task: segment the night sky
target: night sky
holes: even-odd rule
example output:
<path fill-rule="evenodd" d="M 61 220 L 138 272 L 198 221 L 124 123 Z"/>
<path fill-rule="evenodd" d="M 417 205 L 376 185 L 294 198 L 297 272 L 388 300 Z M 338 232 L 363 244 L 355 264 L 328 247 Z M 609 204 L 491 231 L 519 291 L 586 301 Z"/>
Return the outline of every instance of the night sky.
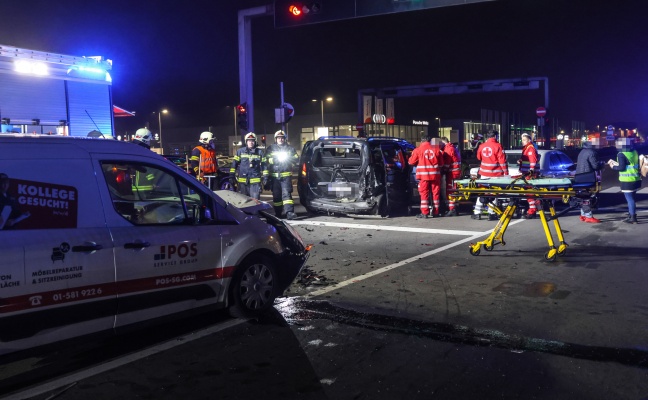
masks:
<path fill-rule="evenodd" d="M 648 78 L 647 74 L 648 4 L 645 0 L 503 0 L 275 30 L 272 17 L 260 17 L 253 22 L 254 87 L 257 125 L 273 119 L 273 109 L 280 104 L 279 82 L 284 82 L 285 100 L 294 105 L 297 114 L 319 114 L 319 106 L 310 100 L 332 95 L 336 100 L 327 106 L 327 112 L 356 112 L 358 89 L 465 81 L 545 76 L 549 78 L 550 96 L 549 114 L 568 129 L 571 120 L 584 121 L 588 128 L 624 121 L 648 132 Z M 267 0 L 110 1 L 66 0 L 1 1 L 0 44 L 73 55 L 100 55 L 113 60 L 113 102 L 138 114 L 127 122 L 116 121 L 118 129 L 157 123 L 153 112 L 167 107 L 172 113 L 164 121 L 174 126 L 221 125 L 231 123 L 233 106 L 239 103 L 237 32 L 237 10 L 271 3 Z M 409 99 L 396 102 L 396 122 L 405 123 L 412 119 L 479 118 L 481 108 L 514 112 L 533 122 L 535 108 L 544 104 L 543 91 L 523 91 L 510 94 L 451 96 Z"/>

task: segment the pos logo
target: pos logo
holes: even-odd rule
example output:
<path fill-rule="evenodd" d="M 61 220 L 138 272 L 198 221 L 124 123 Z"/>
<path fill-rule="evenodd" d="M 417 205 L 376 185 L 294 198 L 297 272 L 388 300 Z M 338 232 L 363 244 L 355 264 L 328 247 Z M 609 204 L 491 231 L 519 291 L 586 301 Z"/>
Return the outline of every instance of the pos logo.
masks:
<path fill-rule="evenodd" d="M 197 254 L 197 243 L 193 243 L 189 244 L 184 243 L 179 245 L 162 245 L 160 248 L 160 253 L 155 255 L 154 260 L 170 260 L 175 257 L 183 258 L 190 257 L 195 257 Z"/>

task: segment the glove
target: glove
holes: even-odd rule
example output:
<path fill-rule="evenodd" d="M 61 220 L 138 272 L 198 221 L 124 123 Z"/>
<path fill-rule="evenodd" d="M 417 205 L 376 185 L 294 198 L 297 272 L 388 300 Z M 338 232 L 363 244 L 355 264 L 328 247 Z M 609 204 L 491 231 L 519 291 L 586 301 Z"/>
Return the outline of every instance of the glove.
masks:
<path fill-rule="evenodd" d="M 266 190 L 270 190 L 271 188 L 271 183 L 268 179 L 264 179 L 262 183 L 263 185 L 263 189 Z"/>

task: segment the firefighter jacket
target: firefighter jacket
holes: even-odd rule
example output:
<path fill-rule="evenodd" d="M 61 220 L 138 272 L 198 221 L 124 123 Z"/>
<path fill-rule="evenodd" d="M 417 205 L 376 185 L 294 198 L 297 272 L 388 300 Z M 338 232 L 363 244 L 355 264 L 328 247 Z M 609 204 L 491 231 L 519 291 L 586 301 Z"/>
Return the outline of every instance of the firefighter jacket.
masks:
<path fill-rule="evenodd" d="M 524 146 L 522 150 L 522 154 L 519 163 L 519 172 L 524 175 L 536 172 L 539 166 L 538 163 L 538 153 L 533 144 L 534 143 L 529 142 Z"/>
<path fill-rule="evenodd" d="M 255 146 L 255 147 L 251 149 L 246 146 L 238 149 L 233 159 L 229 173 L 234 176 L 238 166 L 238 175 L 237 182 L 249 184 L 261 183 L 261 178 L 268 178 L 268 171 L 266 165 L 266 159 L 263 150 Z"/>
<path fill-rule="evenodd" d="M 215 174 L 217 171 L 217 167 L 215 151 L 207 146 L 200 144 L 193 149 L 191 154 L 190 163 L 192 170 L 197 177 L 200 174 Z"/>
<path fill-rule="evenodd" d="M 294 148 L 289 145 L 279 146 L 276 143 L 268 147 L 266 155 L 269 176 L 273 178 L 280 178 L 291 177 L 293 166 L 298 164 L 299 158 Z"/>
<path fill-rule="evenodd" d="M 500 143 L 494 138 L 489 138 L 487 141 L 481 144 L 477 151 L 477 157 L 481 162 L 479 173 L 482 177 L 494 177 L 508 175 L 508 166 L 506 160 L 506 156 Z"/>
<path fill-rule="evenodd" d="M 447 173 L 454 179 L 459 179 L 461 176 L 461 156 L 459 152 L 452 143 L 446 143 L 443 152 L 444 165 L 448 168 Z"/>
<path fill-rule="evenodd" d="M 408 163 L 416 166 L 416 179 L 419 180 L 432 181 L 436 183 L 441 183 L 441 168 L 444 164 L 442 152 L 438 146 L 432 146 L 429 142 L 425 141 L 413 151 Z"/>

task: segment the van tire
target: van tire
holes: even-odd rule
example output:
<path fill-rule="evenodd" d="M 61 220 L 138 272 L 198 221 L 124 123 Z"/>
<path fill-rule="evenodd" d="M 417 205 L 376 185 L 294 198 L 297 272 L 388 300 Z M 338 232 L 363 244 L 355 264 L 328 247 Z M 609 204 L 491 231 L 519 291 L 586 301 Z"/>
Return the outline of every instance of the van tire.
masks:
<path fill-rule="evenodd" d="M 248 257 L 237 267 L 232 279 L 229 290 L 231 305 L 229 309 L 230 314 L 235 317 L 254 317 L 261 314 L 273 306 L 274 301 L 277 296 L 277 290 L 279 283 L 279 277 L 276 269 L 272 261 L 269 257 L 261 255 L 253 255 Z"/>

